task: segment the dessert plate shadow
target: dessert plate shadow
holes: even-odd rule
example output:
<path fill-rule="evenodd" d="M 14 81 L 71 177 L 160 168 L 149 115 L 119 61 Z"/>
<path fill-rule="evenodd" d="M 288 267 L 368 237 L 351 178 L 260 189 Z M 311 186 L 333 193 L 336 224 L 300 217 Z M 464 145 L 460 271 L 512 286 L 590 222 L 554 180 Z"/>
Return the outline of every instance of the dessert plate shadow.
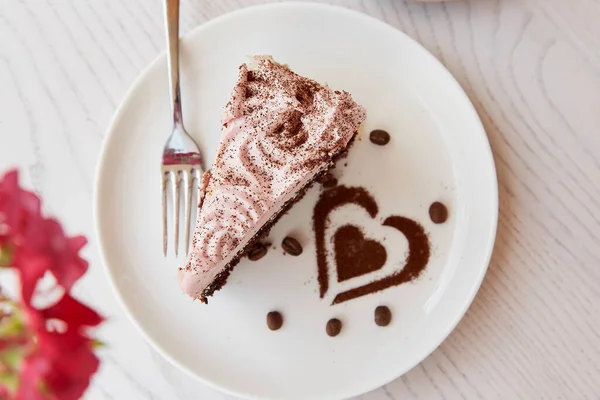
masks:
<path fill-rule="evenodd" d="M 204 305 L 182 294 L 175 276 L 184 259 L 163 258 L 159 161 L 170 120 L 166 59 L 162 54 L 138 78 L 117 111 L 105 140 L 97 171 L 94 209 L 96 230 L 104 265 L 117 297 L 146 339 L 167 359 L 206 384 L 245 399 L 344 399 L 372 390 L 404 374 L 435 350 L 454 328 L 471 303 L 485 275 L 495 239 L 498 206 L 497 183 L 492 155 L 482 124 L 465 93 L 445 68 L 415 41 L 379 20 L 343 8 L 307 3 L 284 3 L 252 7 L 228 14 L 200 26 L 183 39 L 181 47 L 182 92 L 186 130 L 198 141 L 209 167 L 219 142 L 221 112 L 237 79 L 237 67 L 254 54 L 269 54 L 298 73 L 347 92 L 367 109 L 367 119 L 349 156 L 333 170 L 341 185 L 364 188 L 378 204 L 378 213 L 373 217 L 353 205 L 330 214 L 331 224 L 325 233 L 325 248 L 332 253 L 334 229 L 347 223 L 360 227 L 365 236 L 381 244 L 387 250 L 387 262 L 373 274 L 336 280 L 335 258 L 328 257 L 330 285 L 321 298 L 312 217 L 314 207 L 323 190 L 317 184 L 274 227 L 268 237 L 273 244 L 266 256 L 255 263 L 244 258 L 231 275 L 226 286 Z M 333 305 L 335 294 L 401 269 L 409 247 L 405 236 L 381 224 L 389 215 L 410 218 L 423 226 L 432 248 L 426 269 L 417 280 Z M 298 258 L 284 255 L 280 243 L 287 234 L 299 238 L 304 251 Z M 434 224 L 428 216 L 429 205 L 439 200 L 449 208 L 449 218 L 444 224 Z M 393 320 L 387 328 L 375 325 L 373 314 L 377 305 L 389 306 Z M 389 144 L 380 147 L 369 142 L 368 132 L 382 128 L 392 135 Z M 278 332 L 267 329 L 265 317 L 273 309 L 283 313 L 284 325 Z M 333 317 L 343 322 L 341 334 L 333 339 L 324 332 L 327 321 Z"/>

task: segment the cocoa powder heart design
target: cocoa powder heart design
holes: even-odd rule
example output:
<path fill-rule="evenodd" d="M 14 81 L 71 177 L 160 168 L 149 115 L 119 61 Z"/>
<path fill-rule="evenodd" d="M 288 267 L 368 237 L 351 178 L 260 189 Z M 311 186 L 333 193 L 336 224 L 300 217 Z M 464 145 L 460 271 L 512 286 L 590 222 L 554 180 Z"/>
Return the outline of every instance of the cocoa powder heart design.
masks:
<path fill-rule="evenodd" d="M 400 216 L 388 216 L 381 225 L 395 229 L 404 234 L 408 241 L 409 247 L 408 256 L 405 263 L 400 263 L 397 269 L 385 277 L 337 294 L 331 304 L 337 304 L 411 281 L 417 278 L 425 268 L 429 259 L 430 251 L 429 240 L 422 226 L 414 220 Z M 339 186 L 323 192 L 313 210 L 313 225 L 315 233 L 319 286 L 321 299 L 325 296 L 329 288 L 329 279 L 325 234 L 331 212 L 338 208 L 349 204 L 353 204 L 365 209 L 371 218 L 375 218 L 378 212 L 378 207 L 373 197 L 363 188 Z M 371 273 L 382 268 L 386 260 L 385 249 L 376 249 L 375 245 L 382 246 L 376 242 L 368 244 L 359 229 L 360 238 L 353 229 L 358 229 L 350 224 L 339 229 L 334 236 L 334 249 L 336 257 L 336 268 L 339 282 L 355 277 Z M 370 261 L 360 265 L 356 265 L 356 258 L 360 256 L 364 259 L 374 252 L 378 254 L 374 261 Z M 346 229 L 341 233 L 348 234 L 353 240 L 336 240 L 338 232 L 342 229 Z M 354 253 L 354 258 L 347 256 L 337 257 L 345 253 Z M 361 253 L 359 248 L 366 252 Z M 380 261 L 384 254 L 383 262 Z"/>
<path fill-rule="evenodd" d="M 334 236 L 334 250 L 336 263 L 338 283 L 346 280 L 379 270 L 384 266 L 387 258 L 387 254 L 385 248 L 377 241 L 366 239 L 361 231 L 358 227 L 351 225 L 345 225 L 337 230 Z"/>

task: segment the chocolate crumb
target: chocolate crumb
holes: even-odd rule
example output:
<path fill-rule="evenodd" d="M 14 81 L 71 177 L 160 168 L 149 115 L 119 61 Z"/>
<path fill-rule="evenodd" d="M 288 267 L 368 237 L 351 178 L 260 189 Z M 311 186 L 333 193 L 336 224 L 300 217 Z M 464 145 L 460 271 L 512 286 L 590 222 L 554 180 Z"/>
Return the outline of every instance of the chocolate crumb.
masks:
<path fill-rule="evenodd" d="M 390 309 L 386 306 L 377 306 L 374 313 L 374 317 L 375 323 L 379 326 L 384 327 L 389 325 L 391 321 L 392 317 L 392 315 Z"/>
<path fill-rule="evenodd" d="M 267 314 L 267 326 L 268 326 L 270 330 L 274 331 L 280 329 L 283 324 L 283 317 L 281 313 L 277 311 L 272 311 Z"/>
<path fill-rule="evenodd" d="M 389 133 L 383 130 L 379 129 L 375 130 L 373 130 L 370 134 L 370 141 L 375 144 L 381 146 L 385 145 L 390 142 L 390 137 Z"/>
<path fill-rule="evenodd" d="M 267 253 L 268 248 L 265 244 L 261 243 L 255 243 L 252 247 L 248 253 L 248 259 L 252 261 L 256 261 L 264 257 Z"/>
<path fill-rule="evenodd" d="M 448 211 L 446 206 L 440 202 L 434 202 L 429 209 L 429 214 L 431 219 L 433 223 L 440 224 L 446 222 L 448 215 Z"/>
<path fill-rule="evenodd" d="M 321 180 L 321 183 L 324 188 L 332 188 L 336 186 L 337 186 L 338 182 L 337 178 L 336 178 L 330 173 L 326 173 Z"/>
<path fill-rule="evenodd" d="M 291 255 L 294 256 L 298 256 L 302 253 L 303 249 L 300 243 L 294 238 L 288 236 L 283 239 L 282 244 L 282 248 L 286 253 Z"/>
<path fill-rule="evenodd" d="M 332 318 L 327 322 L 326 327 L 326 332 L 330 337 L 334 337 L 338 335 L 341 331 L 342 327 L 342 325 L 341 321 L 335 318 Z"/>

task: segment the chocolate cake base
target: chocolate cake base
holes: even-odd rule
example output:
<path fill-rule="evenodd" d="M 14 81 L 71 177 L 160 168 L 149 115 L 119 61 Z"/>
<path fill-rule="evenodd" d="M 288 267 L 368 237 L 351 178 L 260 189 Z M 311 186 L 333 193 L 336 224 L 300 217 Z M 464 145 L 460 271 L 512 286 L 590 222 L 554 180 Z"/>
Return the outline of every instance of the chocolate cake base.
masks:
<path fill-rule="evenodd" d="M 332 157 L 330 163 L 299 191 L 295 197 L 286 202 L 282 208 L 264 225 L 261 228 L 233 258 L 215 278 L 211 284 L 201 293 L 200 301 L 208 305 L 208 298 L 225 285 L 230 274 L 235 266 L 239 263 L 241 259 L 252 247 L 260 239 L 267 236 L 272 228 L 278 220 L 290 210 L 293 205 L 303 198 L 307 191 L 315 183 L 319 182 L 328 171 L 334 167 L 337 161 L 346 157 L 355 140 L 358 135 L 357 131 L 350 140 L 345 148 Z"/>

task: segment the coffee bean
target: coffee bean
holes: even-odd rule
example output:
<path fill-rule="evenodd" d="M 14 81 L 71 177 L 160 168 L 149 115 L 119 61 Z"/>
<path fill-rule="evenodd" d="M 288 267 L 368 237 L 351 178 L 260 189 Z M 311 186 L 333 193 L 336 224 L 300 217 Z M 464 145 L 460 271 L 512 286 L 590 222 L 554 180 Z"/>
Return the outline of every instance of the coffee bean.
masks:
<path fill-rule="evenodd" d="M 330 173 L 326 173 L 321 180 L 321 183 L 324 188 L 332 188 L 338 185 L 338 180 Z"/>
<path fill-rule="evenodd" d="M 378 306 L 375 310 L 374 314 L 374 318 L 375 322 L 378 326 L 387 326 L 391 322 L 392 316 L 390 309 L 386 306 Z"/>
<path fill-rule="evenodd" d="M 249 260 L 254 261 L 256 261 L 260 259 L 266 255 L 267 251 L 268 250 L 266 245 L 262 243 L 255 243 L 250 250 L 247 255 Z"/>
<path fill-rule="evenodd" d="M 370 141 L 375 144 L 381 146 L 385 145 L 390 142 L 390 137 L 389 133 L 383 130 L 377 129 L 378 130 L 373 130 L 370 134 Z"/>
<path fill-rule="evenodd" d="M 301 245 L 295 238 L 289 237 L 285 237 L 282 242 L 282 247 L 285 252 L 293 256 L 297 256 L 301 254 L 303 250 Z"/>
<path fill-rule="evenodd" d="M 448 212 L 447 207 L 443 204 L 439 202 L 434 202 L 429 209 L 429 214 L 431 219 L 434 223 L 439 224 L 446 222 L 448 216 Z"/>
<path fill-rule="evenodd" d="M 282 314 L 276 311 L 272 311 L 267 314 L 267 325 L 269 329 L 274 331 L 280 329 L 283 324 L 283 318 Z"/>
<path fill-rule="evenodd" d="M 328 321 L 326 325 L 326 332 L 329 336 L 334 337 L 338 335 L 341 331 L 342 327 L 342 325 L 341 321 L 335 318 L 333 318 Z"/>

